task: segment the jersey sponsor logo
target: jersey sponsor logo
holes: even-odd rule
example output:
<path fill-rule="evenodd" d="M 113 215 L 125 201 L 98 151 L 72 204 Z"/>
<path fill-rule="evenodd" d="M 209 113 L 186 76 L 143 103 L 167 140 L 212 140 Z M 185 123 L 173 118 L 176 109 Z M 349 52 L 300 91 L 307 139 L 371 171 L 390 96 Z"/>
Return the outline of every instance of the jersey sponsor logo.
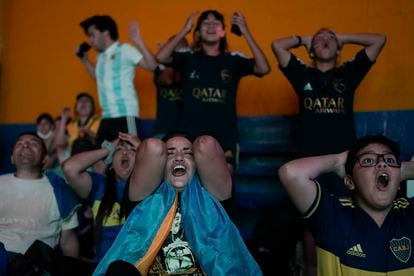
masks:
<path fill-rule="evenodd" d="M 231 82 L 232 78 L 232 76 L 231 71 L 227 69 L 222 69 L 224 70 L 221 70 L 220 74 L 223 81 L 223 82 L 227 83 Z"/>
<path fill-rule="evenodd" d="M 334 79 L 332 83 L 333 86 L 336 91 L 341 94 L 345 91 L 346 87 L 346 85 L 344 79 L 340 78 L 336 79 Z"/>
<path fill-rule="evenodd" d="M 209 87 L 207 88 L 193 88 L 192 93 L 193 97 L 203 102 L 216 103 L 221 103 L 225 104 L 226 102 L 227 91 L 223 89 Z"/>
<path fill-rule="evenodd" d="M 173 102 L 174 101 L 181 101 L 182 89 L 178 88 L 162 88 L 161 87 L 160 92 L 161 97 L 165 99 Z"/>
<path fill-rule="evenodd" d="M 310 83 L 309 82 L 304 86 L 303 91 L 313 91 L 313 89 Z"/>
<path fill-rule="evenodd" d="M 349 248 L 346 253 L 349 255 L 355 256 L 358 257 L 365 258 L 366 256 L 362 249 L 361 245 L 359 243 Z"/>
<path fill-rule="evenodd" d="M 345 114 L 344 101 L 345 101 L 343 97 L 333 98 L 335 97 L 316 97 L 318 98 L 305 97 L 303 102 L 304 108 L 315 113 L 324 114 Z"/>
<path fill-rule="evenodd" d="M 410 258 L 412 249 L 411 245 L 411 241 L 410 239 L 406 237 L 401 237 L 403 238 L 397 239 L 395 238 L 390 241 L 390 245 L 389 246 L 391 251 L 398 260 L 404 263 L 406 263 Z"/>

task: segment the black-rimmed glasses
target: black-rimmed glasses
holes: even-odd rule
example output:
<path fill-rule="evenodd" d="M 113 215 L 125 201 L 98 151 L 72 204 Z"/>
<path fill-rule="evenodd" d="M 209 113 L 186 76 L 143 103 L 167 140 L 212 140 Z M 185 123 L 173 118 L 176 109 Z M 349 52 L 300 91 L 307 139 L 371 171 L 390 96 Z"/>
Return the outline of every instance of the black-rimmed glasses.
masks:
<path fill-rule="evenodd" d="M 379 154 L 375 153 L 363 153 L 355 157 L 355 162 L 358 161 L 359 165 L 362 167 L 372 167 L 377 165 L 380 157 L 383 159 L 384 163 L 391 167 L 395 167 L 398 168 L 402 165 L 401 164 L 398 158 L 392 153 Z"/>

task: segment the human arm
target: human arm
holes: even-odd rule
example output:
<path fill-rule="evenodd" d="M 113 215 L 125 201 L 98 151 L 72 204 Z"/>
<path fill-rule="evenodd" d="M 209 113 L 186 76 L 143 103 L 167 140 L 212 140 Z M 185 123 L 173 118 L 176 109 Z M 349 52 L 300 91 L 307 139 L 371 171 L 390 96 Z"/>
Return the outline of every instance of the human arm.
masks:
<path fill-rule="evenodd" d="M 317 193 L 317 189 L 314 181 L 319 175 L 331 172 L 334 172 L 342 178 L 345 176 L 345 169 L 344 167 L 347 155 L 347 151 L 339 154 L 334 154 L 319 156 L 309 157 L 293 160 L 283 165 L 279 170 L 279 177 L 283 186 L 285 187 L 291 200 L 298 210 L 303 214 L 307 212 L 315 200 Z"/>
<path fill-rule="evenodd" d="M 59 123 L 56 124 L 56 126 L 54 140 L 53 144 L 54 144 L 58 147 L 66 147 L 68 142 L 68 138 L 66 134 L 66 128 L 67 124 L 70 119 L 70 115 L 71 111 L 70 108 L 66 107 L 61 110 Z"/>
<path fill-rule="evenodd" d="M 358 34 L 336 34 L 339 43 L 340 49 L 345 44 L 352 44 L 361 45 L 365 47 L 365 51 L 368 57 L 372 62 L 376 60 L 386 42 L 386 36 L 381 34 L 369 33 L 362 33 Z"/>
<path fill-rule="evenodd" d="M 288 64 L 291 57 L 291 53 L 290 50 L 294 48 L 296 48 L 302 45 L 304 45 L 308 51 L 310 50 L 311 38 L 310 36 L 291 36 L 289 37 L 281 38 L 273 41 L 271 45 L 272 50 L 279 63 L 281 67 L 285 68 Z"/>
<path fill-rule="evenodd" d="M 96 77 L 95 72 L 95 64 L 89 59 L 88 54 L 86 51 L 81 57 L 78 56 L 79 59 L 84 66 L 86 70 L 93 79 L 97 78 Z M 79 52 L 79 48 L 75 51 L 78 52 Z"/>
<path fill-rule="evenodd" d="M 168 64 L 172 62 L 172 55 L 175 49 L 180 42 L 184 39 L 187 34 L 191 32 L 193 25 L 194 19 L 197 14 L 196 12 L 193 12 L 189 17 L 186 22 L 184 26 L 180 32 L 167 42 L 161 47 L 156 55 L 156 59 L 161 63 L 166 64 Z"/>
<path fill-rule="evenodd" d="M 401 181 L 410 180 L 410 179 L 414 179 L 414 155 L 411 160 L 411 161 L 402 162 L 401 167 Z"/>
<path fill-rule="evenodd" d="M 240 30 L 246 41 L 249 47 L 252 52 L 254 60 L 255 60 L 254 69 L 255 74 L 262 75 L 268 74 L 270 71 L 270 67 L 267 59 L 263 52 L 253 37 L 248 27 L 244 16 L 239 12 L 233 14 L 231 19 L 231 23 L 237 25 L 240 29 Z"/>
<path fill-rule="evenodd" d="M 130 22 L 129 25 L 129 37 L 130 39 L 134 44 L 143 56 L 139 63 L 139 66 L 148 71 L 154 71 L 157 66 L 157 64 L 156 60 L 154 56 L 149 50 L 145 44 L 141 37 L 141 34 L 139 26 L 137 22 Z"/>
<path fill-rule="evenodd" d="M 163 179 L 166 160 L 166 146 L 162 140 L 155 138 L 149 138 L 142 141 L 137 151 L 135 161 L 135 165 L 129 181 L 129 189 L 128 193 L 130 201 L 141 201 L 154 192 Z"/>
<path fill-rule="evenodd" d="M 69 184 L 73 190 L 77 193 L 80 198 L 86 199 L 88 196 L 92 188 L 92 179 L 90 175 L 87 171 L 87 167 L 88 168 L 104 158 L 109 154 L 109 150 L 105 148 L 101 148 L 96 150 L 88 151 L 73 155 L 62 164 L 64 174 Z"/>
<path fill-rule="evenodd" d="M 194 158 L 199 176 L 203 185 L 207 190 L 210 193 L 220 201 L 222 201 L 230 198 L 232 193 L 232 177 L 226 162 L 223 150 L 217 141 L 212 136 L 200 136 L 193 142 L 193 150 Z"/>
<path fill-rule="evenodd" d="M 79 242 L 75 232 L 74 231 L 70 229 L 71 230 L 62 230 L 60 240 L 60 247 L 63 254 L 63 255 L 75 258 L 79 258 Z"/>

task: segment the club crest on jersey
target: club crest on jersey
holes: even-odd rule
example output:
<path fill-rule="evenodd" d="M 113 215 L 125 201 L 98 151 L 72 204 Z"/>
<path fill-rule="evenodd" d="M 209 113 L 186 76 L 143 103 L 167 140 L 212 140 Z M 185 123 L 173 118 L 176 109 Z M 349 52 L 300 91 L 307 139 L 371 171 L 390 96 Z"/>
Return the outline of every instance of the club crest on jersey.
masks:
<path fill-rule="evenodd" d="M 390 249 L 391 251 L 397 259 L 404 263 L 406 263 L 410 258 L 412 249 L 411 245 L 411 241 L 408 237 L 403 237 L 399 239 L 395 239 L 395 238 L 390 241 Z"/>
<path fill-rule="evenodd" d="M 344 79 L 334 79 L 332 83 L 333 86 L 336 91 L 341 94 L 345 91 L 346 87 Z"/>
<path fill-rule="evenodd" d="M 221 74 L 221 76 L 222 80 L 226 83 L 229 83 L 230 82 L 232 77 L 231 74 L 230 70 L 225 69 L 223 70 L 222 70 L 220 74 Z"/>

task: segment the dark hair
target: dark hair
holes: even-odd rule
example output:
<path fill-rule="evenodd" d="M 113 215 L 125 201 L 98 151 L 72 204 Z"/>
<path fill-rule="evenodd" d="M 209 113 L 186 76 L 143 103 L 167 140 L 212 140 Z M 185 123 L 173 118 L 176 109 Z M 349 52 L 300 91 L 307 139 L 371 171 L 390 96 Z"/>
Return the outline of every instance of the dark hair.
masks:
<path fill-rule="evenodd" d="M 195 51 L 203 51 L 201 38 L 199 34 L 200 28 L 203 21 L 207 19 L 210 14 L 214 16 L 215 19 L 220 21 L 222 23 L 223 29 L 225 29 L 224 16 L 219 12 L 215 10 L 206 10 L 199 16 L 193 34 L 193 38 L 194 42 L 192 46 L 192 50 Z M 220 43 L 219 48 L 220 52 L 224 52 L 228 51 L 228 43 L 226 37 L 227 36 L 225 36 L 220 39 Z"/>
<path fill-rule="evenodd" d="M 100 241 L 100 235 L 103 224 L 104 217 L 106 216 L 108 217 L 112 211 L 113 206 L 117 201 L 117 182 L 115 171 L 112 167 L 108 167 L 105 174 L 106 176 L 106 185 L 104 194 L 96 216 L 94 222 L 94 229 L 93 233 L 95 245 L 99 247 Z M 119 217 L 120 223 L 126 215 L 126 211 L 125 204 L 126 206 L 127 195 L 126 191 L 123 192 L 124 198 L 120 203 L 121 207 Z M 128 185 L 125 185 L 125 189 L 127 189 Z"/>
<path fill-rule="evenodd" d="M 80 23 L 80 25 L 83 29 L 86 35 L 88 35 L 88 28 L 91 26 L 95 26 L 95 27 L 98 31 L 103 32 L 107 30 L 109 32 L 111 39 L 115 41 L 118 40 L 119 35 L 118 34 L 117 24 L 116 23 L 110 16 L 106 15 L 95 15 L 93 16 L 88 18 L 84 20 Z"/>
<path fill-rule="evenodd" d="M 78 116 L 77 110 L 76 105 L 77 107 L 77 102 L 78 102 L 80 98 L 84 97 L 88 98 L 91 103 L 91 107 L 92 107 L 91 113 L 85 123 L 86 124 L 88 123 L 90 119 L 95 113 L 95 102 L 93 97 L 89 94 L 85 92 L 81 92 L 76 96 L 75 111 L 76 116 Z"/>
<path fill-rule="evenodd" d="M 191 142 L 192 144 L 194 140 L 188 133 L 181 131 L 172 131 L 167 133 L 162 137 L 161 141 L 166 142 L 170 139 L 176 137 L 181 137 L 185 138 Z"/>
<path fill-rule="evenodd" d="M 44 157 L 47 153 L 47 149 L 46 145 L 43 140 L 37 133 L 31 131 L 27 131 L 19 134 L 16 139 L 16 144 L 17 142 L 22 136 L 27 135 L 33 136 L 37 138 L 41 143 L 42 151 L 42 157 Z M 14 150 L 14 145 L 13 148 Z"/>
<path fill-rule="evenodd" d="M 346 174 L 351 174 L 356 160 L 356 157 L 360 150 L 364 149 L 366 147 L 371 144 L 380 144 L 385 146 L 389 148 L 392 153 L 396 156 L 398 161 L 400 161 L 400 147 L 398 143 L 385 136 L 381 134 L 377 134 L 379 135 L 365 136 L 357 140 L 353 145 L 348 152 L 347 159 L 345 165 L 345 170 Z"/>
<path fill-rule="evenodd" d="M 39 115 L 36 120 L 36 124 L 39 124 L 42 120 L 46 120 L 47 121 L 51 124 L 54 125 L 55 122 L 54 121 L 53 117 L 48 113 L 43 113 Z"/>

